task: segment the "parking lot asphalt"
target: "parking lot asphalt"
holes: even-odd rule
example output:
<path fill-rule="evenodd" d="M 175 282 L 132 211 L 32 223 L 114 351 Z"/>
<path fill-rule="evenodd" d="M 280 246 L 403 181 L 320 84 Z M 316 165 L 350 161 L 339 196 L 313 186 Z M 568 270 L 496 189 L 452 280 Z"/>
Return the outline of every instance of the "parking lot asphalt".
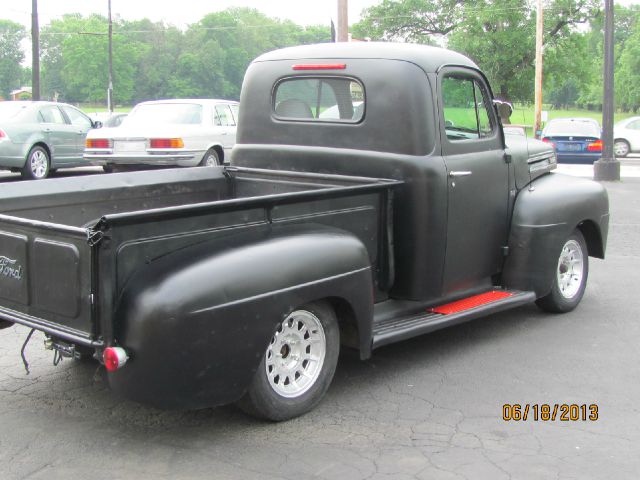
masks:
<path fill-rule="evenodd" d="M 32 371 L 26 376 L 19 352 L 28 330 L 18 326 L 0 331 L 0 479 L 304 479 L 601 479 L 637 479 L 640 475 L 640 296 L 640 178 L 624 178 L 621 182 L 605 184 L 610 195 L 612 217 L 606 261 L 591 259 L 588 289 L 579 308 L 570 314 L 552 315 L 527 306 L 376 350 L 371 360 L 362 363 L 353 352 L 342 352 L 334 382 L 323 402 L 308 415 L 280 424 L 255 421 L 232 406 L 188 412 L 159 411 L 119 398 L 105 387 L 104 371 L 92 362 L 66 360 L 54 368 L 51 353 L 42 348 L 42 335 L 36 334 L 25 351 Z M 597 405 L 597 420 L 533 420 L 533 405 Z M 503 405 L 531 405 L 527 421 L 504 421 Z"/>

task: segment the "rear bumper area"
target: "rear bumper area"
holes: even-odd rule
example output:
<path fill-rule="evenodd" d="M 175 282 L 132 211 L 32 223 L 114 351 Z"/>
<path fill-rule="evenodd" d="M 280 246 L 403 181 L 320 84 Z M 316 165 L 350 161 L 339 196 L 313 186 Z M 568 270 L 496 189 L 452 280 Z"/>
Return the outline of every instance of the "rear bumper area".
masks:
<path fill-rule="evenodd" d="M 100 154 L 84 153 L 84 159 L 89 161 L 94 165 L 98 166 L 111 165 L 134 165 L 167 166 L 179 166 L 184 167 L 197 165 L 205 152 L 187 151 L 182 152 L 150 154 L 146 155 L 129 155 L 105 154 Z"/>
<path fill-rule="evenodd" d="M 104 342 L 101 340 L 95 340 L 87 333 L 57 324 L 35 317 L 8 309 L 0 306 L 0 329 L 8 327 L 12 324 L 18 324 L 41 331 L 53 337 L 65 340 L 71 343 L 89 347 L 98 348 L 104 347 Z"/>
<path fill-rule="evenodd" d="M 591 153 L 561 152 L 557 152 L 557 163 L 580 164 L 592 164 L 603 156 L 601 152 Z"/>

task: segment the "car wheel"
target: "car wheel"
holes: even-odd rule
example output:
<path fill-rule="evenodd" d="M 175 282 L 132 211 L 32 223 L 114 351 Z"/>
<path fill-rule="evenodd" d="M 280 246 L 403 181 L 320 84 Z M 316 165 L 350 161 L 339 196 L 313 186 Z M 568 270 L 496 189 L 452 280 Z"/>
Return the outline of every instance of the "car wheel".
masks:
<path fill-rule="evenodd" d="M 207 151 L 199 165 L 209 167 L 216 166 L 220 165 L 220 160 L 218 152 L 212 148 Z"/>
<path fill-rule="evenodd" d="M 548 295 L 537 300 L 537 305 L 544 310 L 556 313 L 564 313 L 575 309 L 582 299 L 586 286 L 588 275 L 588 253 L 584 237 L 580 231 L 576 229 L 565 242 L 560 253 L 551 291 Z"/>
<path fill-rule="evenodd" d="M 329 387 L 336 368 L 340 346 L 338 325 L 334 311 L 329 305 L 323 302 L 317 302 L 300 307 L 291 312 L 279 325 L 273 335 L 246 394 L 238 403 L 244 411 L 256 417 L 273 421 L 281 421 L 291 419 L 307 412 L 317 405 Z"/>
<path fill-rule="evenodd" d="M 616 157 L 625 157 L 629 154 L 630 150 L 630 146 L 628 142 L 622 139 L 618 139 L 614 141 L 614 153 Z"/>
<path fill-rule="evenodd" d="M 25 179 L 44 179 L 49 175 L 50 163 L 49 153 L 41 146 L 34 146 L 29 152 L 23 169 L 22 170 L 22 177 Z"/>

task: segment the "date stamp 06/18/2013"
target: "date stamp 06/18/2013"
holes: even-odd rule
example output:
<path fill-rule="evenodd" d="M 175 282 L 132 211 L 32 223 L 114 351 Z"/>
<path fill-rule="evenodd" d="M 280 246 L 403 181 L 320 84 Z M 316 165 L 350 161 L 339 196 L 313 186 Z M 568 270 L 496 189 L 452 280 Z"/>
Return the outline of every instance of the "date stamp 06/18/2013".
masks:
<path fill-rule="evenodd" d="M 597 404 L 544 404 L 504 404 L 502 408 L 502 417 L 504 421 L 541 421 L 545 422 L 552 421 L 570 422 L 581 421 L 585 422 L 587 421 L 596 422 L 599 418 L 599 409 Z"/>

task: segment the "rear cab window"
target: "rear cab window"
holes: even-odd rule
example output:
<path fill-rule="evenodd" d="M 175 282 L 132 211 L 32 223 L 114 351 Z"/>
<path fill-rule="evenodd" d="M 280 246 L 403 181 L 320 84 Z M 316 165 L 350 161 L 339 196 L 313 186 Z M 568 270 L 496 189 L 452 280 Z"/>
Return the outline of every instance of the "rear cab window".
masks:
<path fill-rule="evenodd" d="M 273 115 L 276 119 L 297 121 L 318 122 L 357 123 L 363 119 L 365 110 L 365 100 L 364 89 L 361 83 L 352 78 L 316 76 L 312 77 L 299 77 L 283 79 L 276 84 L 272 98 Z"/>

